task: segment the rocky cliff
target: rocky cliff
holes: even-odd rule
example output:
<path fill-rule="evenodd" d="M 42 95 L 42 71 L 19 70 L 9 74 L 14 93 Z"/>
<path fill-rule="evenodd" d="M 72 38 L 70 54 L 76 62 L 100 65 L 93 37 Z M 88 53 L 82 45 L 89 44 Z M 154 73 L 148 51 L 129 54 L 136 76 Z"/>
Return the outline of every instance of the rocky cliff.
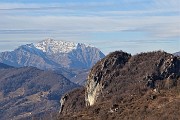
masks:
<path fill-rule="evenodd" d="M 132 55 L 122 52 L 116 52 L 109 55 L 105 58 L 98 62 L 91 70 L 88 76 L 88 78 L 86 86 L 86 103 L 87 107 L 89 104 L 90 106 L 94 104 L 96 101 L 98 97 L 102 92 L 103 88 L 107 87 L 108 83 L 108 81 L 104 81 L 104 80 L 109 79 L 111 79 L 112 76 L 107 75 L 116 69 L 121 69 L 129 59 L 131 56 Z M 109 59 L 110 58 L 112 59 Z"/>
<path fill-rule="evenodd" d="M 112 85 L 111 84 L 112 80 L 119 78 L 119 83 L 125 84 L 123 82 L 123 79 L 124 80 L 128 81 L 129 78 L 132 78 L 134 80 L 129 81 L 128 86 L 132 84 L 140 84 L 143 86 L 148 85 L 146 86 L 157 90 L 164 88 L 168 88 L 172 87 L 176 85 L 177 79 L 180 75 L 180 62 L 178 58 L 172 55 L 162 52 L 158 51 L 160 52 L 144 53 L 138 55 L 132 56 L 126 53 L 120 52 L 116 52 L 111 54 L 96 64 L 92 69 L 88 77 L 88 79 L 86 87 L 86 104 L 91 106 L 92 105 L 97 101 L 99 95 L 104 96 L 107 87 Z"/>

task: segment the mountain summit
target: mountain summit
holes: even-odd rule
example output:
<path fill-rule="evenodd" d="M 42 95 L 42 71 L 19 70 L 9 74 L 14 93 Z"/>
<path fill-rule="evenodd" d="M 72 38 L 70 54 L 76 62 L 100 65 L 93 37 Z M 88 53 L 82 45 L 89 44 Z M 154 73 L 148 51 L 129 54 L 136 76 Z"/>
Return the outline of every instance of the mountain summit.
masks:
<path fill-rule="evenodd" d="M 76 49 L 77 45 L 76 43 L 63 41 L 56 41 L 53 39 L 49 38 L 45 40 L 39 42 L 35 45 L 36 47 L 37 48 L 43 51 L 44 52 L 51 54 L 54 53 L 52 54 L 59 53 L 68 53 L 75 49 Z"/>
<path fill-rule="evenodd" d="M 64 41 L 56 41 L 52 39 L 47 39 L 42 41 L 41 41 L 35 45 L 36 48 L 44 52 L 48 57 L 49 58 L 56 63 L 57 63 L 63 67 L 73 69 L 80 69 L 78 68 L 84 69 L 88 69 L 92 67 L 96 62 L 104 57 L 104 54 L 98 49 L 94 47 L 89 46 L 81 43 L 76 43 Z"/>

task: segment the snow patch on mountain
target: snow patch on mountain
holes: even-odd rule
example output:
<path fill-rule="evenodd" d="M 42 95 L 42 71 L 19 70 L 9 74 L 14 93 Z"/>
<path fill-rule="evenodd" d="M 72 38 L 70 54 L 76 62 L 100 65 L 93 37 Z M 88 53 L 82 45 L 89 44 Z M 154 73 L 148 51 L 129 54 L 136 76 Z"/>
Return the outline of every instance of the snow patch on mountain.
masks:
<path fill-rule="evenodd" d="M 62 41 L 56 41 L 52 39 L 49 38 L 49 39 L 44 40 L 40 42 L 39 42 L 36 44 L 35 45 L 36 48 L 42 50 L 43 52 L 50 53 L 55 53 L 53 54 L 58 53 L 68 53 L 73 50 L 77 48 L 77 44 L 72 42 Z"/>

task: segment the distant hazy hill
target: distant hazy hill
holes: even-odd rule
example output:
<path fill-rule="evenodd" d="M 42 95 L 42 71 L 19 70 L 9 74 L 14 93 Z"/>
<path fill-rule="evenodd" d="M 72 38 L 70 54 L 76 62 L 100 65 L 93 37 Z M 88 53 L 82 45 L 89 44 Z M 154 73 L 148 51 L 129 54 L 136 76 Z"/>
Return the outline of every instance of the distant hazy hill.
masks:
<path fill-rule="evenodd" d="M 85 120 L 87 119 L 92 120 L 135 120 L 133 119 L 142 120 L 178 120 L 180 117 L 180 58 L 168 53 L 159 51 L 153 52 L 143 53 L 136 55 L 132 56 L 129 54 L 121 51 L 117 51 L 108 55 L 94 66 L 89 73 L 87 83 L 84 89 L 77 89 L 64 95 L 61 99 L 61 103 L 64 105 L 61 108 L 61 113 L 59 117 L 60 120 L 72 119 Z"/>
<path fill-rule="evenodd" d="M 3 120 L 18 119 L 30 116 L 39 115 L 43 114 L 47 112 L 58 112 L 59 108 L 59 102 L 61 95 L 70 90 L 77 87 L 79 86 L 75 84 L 70 81 L 63 76 L 49 71 L 43 71 L 33 67 L 12 68 L 10 67 L 5 69 L 1 67 L 3 66 L 7 66 L 3 64 L 0 64 L 0 119 Z"/>
<path fill-rule="evenodd" d="M 177 52 L 172 55 L 179 56 L 180 56 L 180 52 Z"/>

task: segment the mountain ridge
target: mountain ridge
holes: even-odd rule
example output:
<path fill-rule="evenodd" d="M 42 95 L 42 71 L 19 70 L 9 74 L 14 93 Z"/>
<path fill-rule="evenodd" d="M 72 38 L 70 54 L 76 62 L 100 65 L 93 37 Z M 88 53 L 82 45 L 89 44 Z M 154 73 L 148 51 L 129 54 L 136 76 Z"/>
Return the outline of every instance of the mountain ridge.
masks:
<path fill-rule="evenodd" d="M 155 51 L 146 53 L 142 53 L 135 55 L 131 56 L 130 54 L 120 51 L 115 52 L 111 53 L 101 60 L 95 64 L 89 73 L 86 86 L 82 89 L 75 90 L 65 94 L 61 99 L 61 103 L 63 104 L 63 108 L 61 107 L 60 111 L 59 120 L 74 119 L 85 120 L 83 119 L 99 120 L 103 120 L 105 119 L 110 120 L 115 119 L 113 120 L 125 119 L 132 120 L 136 119 L 140 120 L 144 119 L 149 120 L 155 119 L 156 120 L 162 120 L 166 119 L 170 120 L 179 119 L 180 117 L 180 78 L 180 58 L 168 53 L 160 51 Z"/>
<path fill-rule="evenodd" d="M 33 66 L 42 69 L 54 68 L 53 69 L 60 67 L 71 68 L 84 68 L 88 69 L 96 63 L 96 62 L 104 57 L 104 54 L 98 49 L 94 47 L 88 46 L 84 44 L 80 43 L 76 43 L 63 41 L 56 41 L 52 39 L 46 39 L 42 41 L 41 41 L 36 44 L 32 44 L 22 45 L 13 51 L 7 52 L 1 52 L 0 55 L 0 62 L 14 66 Z M 35 65 L 31 59 L 31 55 L 33 60 L 36 60 L 36 58 L 42 60 L 39 62 L 43 62 L 44 65 L 40 66 L 41 65 Z M 76 63 L 77 64 L 79 65 L 77 67 Z"/>

